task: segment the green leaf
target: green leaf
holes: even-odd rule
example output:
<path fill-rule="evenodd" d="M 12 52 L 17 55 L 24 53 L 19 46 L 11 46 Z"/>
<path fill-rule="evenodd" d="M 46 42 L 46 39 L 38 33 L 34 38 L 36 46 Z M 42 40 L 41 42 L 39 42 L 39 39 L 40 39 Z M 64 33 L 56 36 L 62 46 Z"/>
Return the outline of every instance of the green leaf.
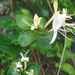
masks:
<path fill-rule="evenodd" d="M 51 44 L 48 43 L 51 41 L 52 35 L 54 33 L 50 33 L 45 35 L 40 35 L 36 41 L 36 43 L 39 48 L 46 49 L 51 49 L 52 48 Z"/>
<path fill-rule="evenodd" d="M 30 63 L 29 62 L 27 66 L 27 70 L 29 73 L 32 68 L 34 71 L 34 75 L 39 75 L 40 71 L 40 67 L 37 63 L 31 62 Z"/>
<path fill-rule="evenodd" d="M 44 17 L 50 16 L 49 15 L 49 10 L 47 9 L 41 9 L 41 11 Z"/>
<path fill-rule="evenodd" d="M 32 23 L 32 19 L 31 21 L 30 17 L 22 15 L 17 15 L 16 17 L 16 21 L 19 28 L 24 29 L 28 29 L 29 28 L 28 24 L 31 25 Z M 27 22 L 29 24 L 24 23 Z M 24 19 L 25 22 L 23 22 Z"/>
<path fill-rule="evenodd" d="M 1 16 L 0 19 L 0 28 L 3 29 L 7 30 L 11 30 L 15 29 L 17 25 L 16 26 L 16 22 L 12 20 L 9 16 Z"/>
<path fill-rule="evenodd" d="M 17 25 L 15 21 L 10 20 L 9 22 L 8 20 L 8 22 L 4 24 L 2 28 L 6 30 L 11 30 L 16 29 Z"/>
<path fill-rule="evenodd" d="M 46 50 L 42 49 L 38 48 L 40 49 L 38 49 L 41 54 L 46 54 Z"/>
<path fill-rule="evenodd" d="M 20 35 L 18 39 L 19 44 L 23 47 L 25 47 L 31 44 L 35 39 L 36 38 L 34 32 L 29 30 L 24 30 L 26 31 L 23 31 Z"/>
<path fill-rule="evenodd" d="M 64 55 L 63 61 L 64 63 L 67 59 L 71 59 L 73 55 L 74 54 L 70 55 L 70 50 L 67 50 L 66 48 Z M 57 50 L 57 55 L 60 59 L 62 55 L 62 52 L 58 51 Z"/>
<path fill-rule="evenodd" d="M 31 12 L 26 9 L 21 8 L 22 13 L 24 16 L 28 16 L 27 17 L 32 19 L 33 18 L 31 13 L 29 13 Z"/>
<path fill-rule="evenodd" d="M 9 16 L 0 16 L 0 28 L 4 29 L 3 28 L 5 27 L 2 26 L 11 20 Z"/>
<path fill-rule="evenodd" d="M 0 35 L 0 50 L 2 50 L 2 51 L 11 55 L 16 55 L 20 52 L 22 48 L 20 46 L 13 44 L 12 45 L 12 41 L 14 37 L 14 35 L 13 34 L 10 34 L 6 35 Z"/>
<path fill-rule="evenodd" d="M 62 70 L 69 74 L 75 75 L 75 70 L 70 64 L 64 63 L 63 63 L 61 67 Z M 56 66 L 58 67 L 59 64 L 57 62 Z"/>
<path fill-rule="evenodd" d="M 36 44 L 34 42 L 31 46 L 33 50 L 34 50 L 38 48 Z"/>
<path fill-rule="evenodd" d="M 0 0 L 1 3 L 3 0 Z"/>
<path fill-rule="evenodd" d="M 41 27 L 44 27 L 46 23 L 46 19 L 42 17 L 41 23 L 39 23 L 43 26 Z"/>
<path fill-rule="evenodd" d="M 10 66 L 12 67 L 9 67 L 6 71 L 5 75 L 21 75 L 21 73 L 16 71 L 15 72 L 14 66 Z"/>
<path fill-rule="evenodd" d="M 46 52 L 46 56 L 49 57 L 54 57 L 56 55 L 56 51 L 52 50 L 47 50 Z"/>
<path fill-rule="evenodd" d="M 19 29 L 19 31 L 17 30 L 14 34 L 14 39 L 13 37 L 12 43 L 18 44 L 18 38 L 21 32 Z"/>

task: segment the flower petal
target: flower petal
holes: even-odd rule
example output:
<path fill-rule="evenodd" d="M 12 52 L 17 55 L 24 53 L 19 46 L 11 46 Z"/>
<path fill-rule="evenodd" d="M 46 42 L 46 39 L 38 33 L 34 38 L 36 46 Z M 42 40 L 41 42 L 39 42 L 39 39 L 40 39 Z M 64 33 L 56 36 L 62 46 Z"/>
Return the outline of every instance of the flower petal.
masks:
<path fill-rule="evenodd" d="M 50 43 L 48 44 L 52 44 L 55 40 L 57 35 L 57 31 L 54 31 L 54 34 L 52 39 Z"/>
<path fill-rule="evenodd" d="M 54 11 L 56 14 L 58 7 L 58 0 L 54 0 Z"/>
<path fill-rule="evenodd" d="M 55 19 L 54 17 L 53 24 L 52 25 L 54 30 L 56 31 L 62 26 L 65 21 L 66 17 L 66 14 L 60 14 L 60 12 L 59 10 L 56 14 Z"/>

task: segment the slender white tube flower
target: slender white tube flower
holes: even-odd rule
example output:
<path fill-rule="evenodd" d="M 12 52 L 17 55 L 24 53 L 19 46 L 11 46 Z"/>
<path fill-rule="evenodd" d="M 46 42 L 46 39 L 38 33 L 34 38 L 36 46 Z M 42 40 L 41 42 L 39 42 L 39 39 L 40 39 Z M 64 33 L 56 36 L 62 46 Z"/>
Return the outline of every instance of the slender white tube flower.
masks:
<path fill-rule="evenodd" d="M 15 62 L 16 67 L 15 68 L 16 71 L 18 71 L 22 70 L 23 64 L 22 66 L 21 62 Z"/>
<path fill-rule="evenodd" d="M 17 69 L 18 68 L 22 68 L 24 66 L 20 63 L 22 62 L 17 62 L 15 64 Z"/>
<path fill-rule="evenodd" d="M 31 26 L 31 30 L 37 29 L 40 23 L 42 18 L 37 16 L 37 14 L 35 14 L 34 17 L 33 21 L 34 21 L 33 25 Z"/>
<path fill-rule="evenodd" d="M 24 55 L 22 52 L 20 53 L 21 57 L 21 62 L 29 62 L 29 57 L 26 57 L 26 54 L 29 52 L 27 51 Z"/>
<path fill-rule="evenodd" d="M 34 20 L 34 25 L 36 25 L 40 24 L 42 18 L 40 17 L 36 14 L 35 13 Z"/>
<path fill-rule="evenodd" d="M 71 27 L 72 26 L 73 28 L 74 24 L 70 24 L 65 22 L 65 21 L 68 17 L 68 19 L 73 19 L 68 15 L 66 13 L 66 9 L 63 9 L 63 13 L 61 14 L 60 15 L 60 11 L 57 11 L 56 15 L 55 16 L 52 24 L 52 28 L 54 32 L 53 37 L 50 43 L 51 44 L 54 42 L 57 36 L 57 32 L 61 33 L 63 35 L 67 38 L 64 34 L 59 31 L 59 30 L 66 31 L 64 30 L 59 28 L 63 27 L 67 27 L 65 26 Z"/>
<path fill-rule="evenodd" d="M 48 26 L 53 20 L 57 12 L 58 6 L 58 0 L 54 0 L 53 6 L 54 10 L 54 12 L 52 16 L 49 20 L 45 25 L 44 28 L 48 27 Z"/>
<path fill-rule="evenodd" d="M 56 14 L 52 24 L 52 27 L 54 31 L 54 34 L 52 39 L 50 43 L 51 44 L 55 41 L 57 34 L 57 32 L 64 23 L 66 18 L 66 14 L 60 14 L 60 12 L 59 10 Z"/>

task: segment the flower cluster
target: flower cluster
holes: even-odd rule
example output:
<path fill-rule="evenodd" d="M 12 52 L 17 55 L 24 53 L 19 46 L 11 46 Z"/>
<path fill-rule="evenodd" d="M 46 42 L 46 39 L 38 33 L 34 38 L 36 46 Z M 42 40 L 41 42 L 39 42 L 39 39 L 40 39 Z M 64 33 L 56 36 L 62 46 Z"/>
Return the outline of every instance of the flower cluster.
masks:
<path fill-rule="evenodd" d="M 68 19 L 72 19 L 71 18 L 70 16 L 66 14 L 66 9 L 63 8 L 63 13 L 61 15 L 60 12 L 61 11 L 57 11 L 52 24 L 52 27 L 54 31 L 54 34 L 52 39 L 50 43 L 51 44 L 55 41 L 57 34 L 57 32 L 61 33 L 62 35 L 66 37 L 63 33 L 60 32 L 63 31 L 67 31 L 65 30 L 64 29 L 67 25 L 67 27 L 74 25 L 72 24 L 70 24 L 65 22 L 67 18 Z M 62 28 L 60 27 L 63 27 L 63 29 Z"/>
<path fill-rule="evenodd" d="M 27 66 L 27 62 L 29 62 L 29 57 L 26 57 L 26 56 L 29 51 L 29 49 L 24 55 L 22 52 L 20 53 L 21 57 L 20 61 L 16 62 L 15 63 L 15 69 L 14 67 L 15 71 L 22 72 L 24 72 L 28 75 L 34 75 L 34 70 L 32 68 L 30 72 L 26 71 Z"/>
<path fill-rule="evenodd" d="M 40 25 L 41 19 L 43 18 L 39 17 L 36 13 L 34 16 L 33 23 L 34 24 L 30 25 L 24 20 L 22 21 L 25 23 L 32 28 L 29 28 L 32 30 L 37 29 L 38 29 L 38 28 Z"/>
<path fill-rule="evenodd" d="M 54 31 L 53 37 L 52 40 L 50 42 L 51 45 L 55 40 L 57 36 L 57 32 L 58 32 L 63 35 L 65 38 L 68 38 L 69 40 L 72 40 L 70 39 L 65 35 L 62 32 L 64 31 L 64 32 L 67 32 L 67 29 L 74 34 L 72 31 L 69 29 L 69 27 L 75 28 L 74 26 L 75 26 L 75 24 L 74 23 L 66 23 L 66 20 L 73 19 L 71 18 L 71 15 L 66 13 L 67 12 L 67 9 L 63 8 L 63 13 L 62 14 L 60 14 L 60 11 L 57 11 L 57 8 L 58 8 L 58 0 L 54 0 L 54 13 L 53 15 L 52 18 L 50 18 L 50 20 L 46 23 L 46 25 L 45 25 L 45 29 L 50 23 L 53 20 L 53 22 L 52 22 L 52 29 L 49 30 L 49 33 L 50 31 Z M 61 28 L 61 27 L 63 27 Z M 63 31 L 61 32 L 61 31 Z"/>

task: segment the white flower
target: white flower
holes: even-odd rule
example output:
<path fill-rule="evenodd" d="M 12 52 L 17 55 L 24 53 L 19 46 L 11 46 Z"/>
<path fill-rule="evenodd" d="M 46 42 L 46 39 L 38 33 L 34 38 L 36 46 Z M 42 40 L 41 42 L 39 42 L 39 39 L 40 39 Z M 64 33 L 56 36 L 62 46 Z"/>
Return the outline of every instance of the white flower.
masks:
<path fill-rule="evenodd" d="M 34 15 L 33 24 L 32 25 L 28 24 L 24 19 L 22 19 L 24 23 L 25 23 L 32 28 L 30 29 L 32 30 L 37 29 L 40 23 L 42 18 L 40 17 L 36 14 Z"/>
<path fill-rule="evenodd" d="M 30 72 L 25 71 L 26 74 L 29 75 L 34 75 L 34 70 L 32 68 Z"/>
<path fill-rule="evenodd" d="M 34 22 L 32 26 L 31 25 L 31 30 L 37 29 L 39 24 L 40 24 L 42 18 L 38 16 L 37 15 L 36 13 L 34 16 L 33 22 Z"/>
<path fill-rule="evenodd" d="M 54 18 L 52 25 L 52 28 L 54 32 L 53 37 L 50 43 L 51 44 L 54 42 L 57 36 L 57 32 L 61 33 L 61 34 L 67 38 L 64 34 L 59 31 L 66 31 L 60 28 L 63 27 L 67 27 L 65 26 L 71 27 L 72 26 L 73 28 L 74 24 L 65 23 L 65 21 L 68 17 L 68 19 L 73 19 L 68 15 L 67 17 L 66 10 L 67 9 L 63 9 L 63 13 L 61 14 L 60 15 L 60 11 L 57 11 Z M 73 33 L 73 32 L 72 31 L 72 33 Z"/>
<path fill-rule="evenodd" d="M 60 14 L 60 12 L 59 10 L 56 14 L 52 24 L 52 27 L 54 31 L 54 34 L 52 39 L 50 43 L 51 44 L 55 41 L 57 34 L 57 32 L 64 23 L 66 18 L 66 14 Z"/>
<path fill-rule="evenodd" d="M 23 64 L 22 66 L 21 62 L 15 62 L 16 67 L 14 68 L 16 71 L 20 71 L 21 68 L 22 70 Z"/>
<path fill-rule="evenodd" d="M 42 18 L 38 16 L 36 15 L 38 14 L 35 14 L 34 19 L 34 25 L 36 25 L 40 24 Z"/>
<path fill-rule="evenodd" d="M 22 68 L 24 66 L 20 63 L 22 62 L 17 62 L 15 64 L 17 69 L 18 68 Z"/>
<path fill-rule="evenodd" d="M 20 54 L 21 56 L 21 62 L 29 62 L 29 57 L 26 57 L 26 55 L 27 53 L 23 55 L 22 51 Z"/>

